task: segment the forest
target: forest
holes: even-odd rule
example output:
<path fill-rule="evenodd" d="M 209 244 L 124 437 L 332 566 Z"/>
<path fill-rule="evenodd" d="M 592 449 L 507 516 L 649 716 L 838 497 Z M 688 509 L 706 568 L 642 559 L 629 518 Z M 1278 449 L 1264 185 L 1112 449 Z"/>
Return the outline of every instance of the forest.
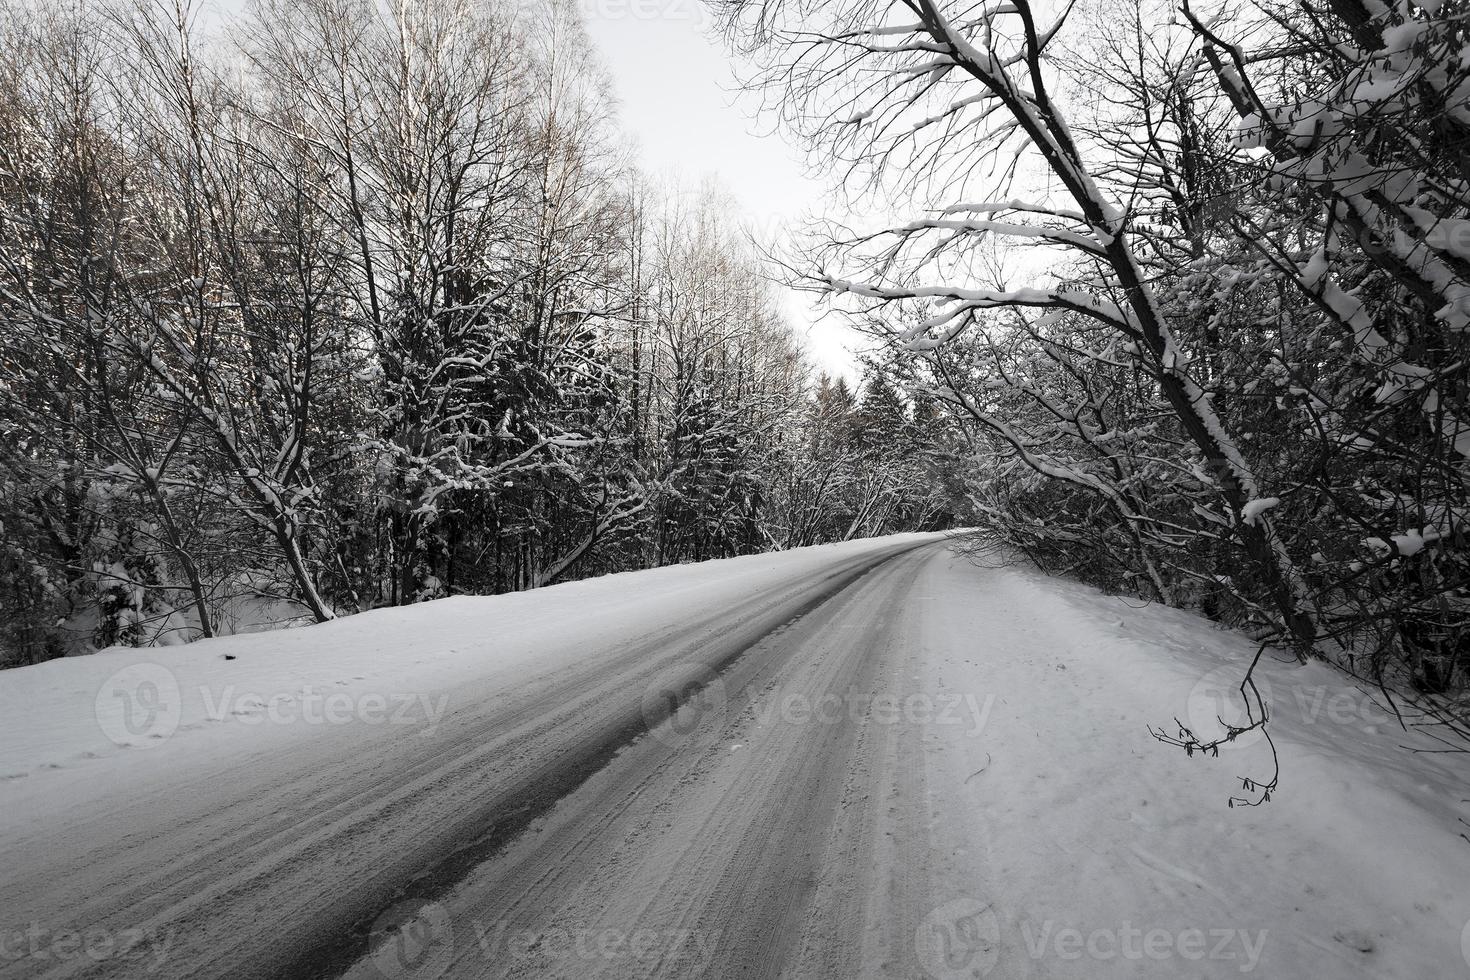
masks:
<path fill-rule="evenodd" d="M 0 653 L 10 666 L 113 645 L 180 642 L 278 621 L 317 621 L 380 606 L 531 588 L 573 578 L 951 523 L 922 417 L 876 372 L 857 395 L 845 379 L 816 374 L 781 314 L 750 234 L 717 189 L 661 191 L 627 161 L 609 92 L 575 8 L 435 0 L 389 7 L 346 0 L 266 0 L 220 32 L 205 31 L 197 5 L 9 5 L 0 35 Z"/>
<path fill-rule="evenodd" d="M 906 530 L 968 527 L 970 548 L 1148 600 L 1194 609 L 1303 660 L 1324 658 L 1371 685 L 1409 694 L 1461 736 L 1470 732 L 1455 699 L 1470 675 L 1470 602 L 1463 505 L 1470 504 L 1470 41 L 1464 0 L 1258 0 L 1254 3 L 716 0 L 708 5 L 749 89 L 860 219 L 817 221 L 780 249 L 755 241 L 720 195 L 661 191 L 626 162 L 608 93 L 575 8 L 451 0 L 257 0 L 222 42 L 202 43 L 189 7 L 170 1 L 60 14 L 13 5 L 0 45 L 0 521 L 0 649 L 16 664 L 99 646 L 211 635 L 246 597 L 275 598 L 318 620 L 367 608 Z M 857 382 L 818 374 L 779 309 L 781 289 L 808 290 L 873 341 Z M 1207 751 L 1185 728 L 1161 736 Z"/>
<path fill-rule="evenodd" d="M 724 0 L 717 5 L 726 38 L 756 64 L 747 81 L 833 170 L 848 196 L 887 204 L 887 224 L 823 227 L 789 263 L 793 282 L 818 291 L 884 346 L 903 386 L 932 400 L 968 449 L 962 521 L 977 528 L 976 543 L 1113 591 L 1192 609 L 1250 633 L 1268 650 L 1332 662 L 1375 691 L 1416 701 L 1455 747 L 1470 730 L 1461 700 L 1470 666 L 1465 513 L 1470 446 L 1470 33 L 1470 6 L 1458 0 L 1257 0 L 1253 2 L 1012 2 Z M 1240 683 L 1249 714 L 1221 739 L 1203 743 L 1181 723 L 1156 733 L 1190 751 L 1213 752 L 1269 716 L 1250 669 Z"/>

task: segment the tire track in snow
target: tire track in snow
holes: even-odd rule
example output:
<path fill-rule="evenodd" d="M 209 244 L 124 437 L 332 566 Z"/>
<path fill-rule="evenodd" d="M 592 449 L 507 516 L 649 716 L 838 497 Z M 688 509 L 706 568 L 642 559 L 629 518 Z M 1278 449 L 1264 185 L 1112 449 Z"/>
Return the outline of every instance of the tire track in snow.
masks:
<path fill-rule="evenodd" d="M 324 730 L 316 742 L 304 743 L 287 771 L 257 759 L 273 779 L 253 782 L 227 769 L 214 769 L 162 788 L 125 794 L 115 814 L 38 828 L 28 848 L 55 856 L 43 866 L 18 863 L 6 877 L 10 917 L 115 931 L 140 928 L 167 931 L 174 941 L 157 976 L 308 976 L 338 973 L 366 950 L 370 923 L 400 899 L 436 894 L 490 855 L 647 729 L 640 694 L 669 665 L 686 661 L 724 670 L 765 635 L 804 615 L 912 544 L 838 562 L 811 582 L 763 590 L 734 608 L 690 621 L 666 624 L 601 661 L 603 669 L 532 682 L 504 697 L 496 690 L 482 691 L 486 699 L 448 717 L 434 737 L 394 737 L 355 742 L 361 733 Z M 109 974 L 120 965 L 77 959 L 41 974 L 50 977 Z M 0 976 L 37 975 L 36 962 L 0 962 Z M 233 800 L 219 790 L 238 783 Z"/>
<path fill-rule="evenodd" d="M 638 697 L 631 710 L 625 711 L 569 756 L 563 756 L 503 794 L 508 802 L 481 815 L 483 831 L 414 877 L 388 904 L 436 897 L 499 852 L 529 826 L 667 717 L 649 714 L 644 697 Z M 906 545 L 876 556 L 852 560 L 745 621 L 741 615 L 725 615 L 706 627 L 708 635 L 692 643 L 675 643 L 676 652 L 696 661 L 713 677 L 722 677 L 762 641 L 802 620 L 881 566 L 909 552 L 933 545 Z M 313 950 L 289 965 L 289 976 L 336 977 L 368 951 L 373 923 L 389 906 L 383 905 L 354 923 L 340 942 Z M 647 668 L 624 684 L 624 694 L 656 684 L 661 669 Z M 678 691 L 679 706 L 695 698 L 710 682 L 705 678 Z M 680 663 L 678 655 L 659 658 L 662 666 Z"/>
<path fill-rule="evenodd" d="M 453 941 L 445 975 L 460 977 L 694 976 L 707 967 L 717 976 L 857 976 L 867 922 L 912 921 L 929 897 L 919 880 L 908 881 L 891 895 L 874 880 L 875 867 L 887 867 L 881 849 L 907 846 L 894 835 L 923 801 L 921 767 L 908 749 L 899 750 L 905 726 L 874 720 L 875 696 L 893 691 L 912 619 L 905 607 L 912 583 L 930 556 L 921 553 L 888 563 L 752 646 L 722 677 L 735 710 L 710 716 L 682 745 L 642 738 L 500 855 L 439 900 L 445 915 L 438 934 Z M 644 958 L 566 956 L 544 937 L 609 934 L 662 938 Z M 845 709 L 820 724 L 795 724 L 781 715 L 783 698 L 816 705 L 823 697 L 838 697 Z M 348 976 L 381 979 L 379 966 L 365 959 Z M 888 939 L 890 958 L 908 955 L 909 936 Z M 874 769 L 881 770 L 882 800 L 875 799 Z"/>

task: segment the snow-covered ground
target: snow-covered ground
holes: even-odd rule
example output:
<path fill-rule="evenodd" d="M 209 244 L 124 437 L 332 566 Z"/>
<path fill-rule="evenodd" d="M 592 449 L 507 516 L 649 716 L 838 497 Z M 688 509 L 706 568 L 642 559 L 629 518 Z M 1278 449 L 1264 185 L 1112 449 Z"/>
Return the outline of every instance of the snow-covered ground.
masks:
<path fill-rule="evenodd" d="M 343 950 L 369 950 L 364 924 L 377 921 L 375 945 L 352 973 L 397 978 L 439 975 L 757 975 L 950 977 L 1449 977 L 1470 975 L 1470 843 L 1460 837 L 1469 766 L 1461 756 L 1410 752 L 1429 744 L 1393 725 L 1372 699 L 1320 665 L 1267 664 L 1283 785 L 1268 806 L 1227 809 L 1240 777 L 1270 774 L 1268 746 L 1249 738 L 1209 760 L 1156 743 L 1146 726 L 1209 725 L 1255 646 L 1188 614 L 1128 602 L 1022 569 L 980 569 L 918 535 L 621 575 L 509 596 L 448 600 L 295 630 L 151 650 L 117 650 L 0 673 L 0 975 L 195 975 L 346 969 Z M 659 696 L 691 676 L 707 684 L 679 714 L 647 735 L 627 720 L 658 721 Z"/>
<path fill-rule="evenodd" d="M 931 848 L 963 914 L 966 900 L 989 911 L 1000 934 L 995 976 L 1172 977 L 1216 976 L 1425 978 L 1470 976 L 1470 843 L 1459 837 L 1470 768 L 1461 756 L 1414 754 L 1402 746 L 1439 747 L 1400 730 L 1373 699 L 1324 666 L 1268 662 L 1273 734 L 1281 757 L 1282 788 L 1267 806 L 1227 809 L 1239 776 L 1270 776 L 1270 750 L 1261 739 L 1205 759 L 1154 742 L 1144 726 L 1171 727 L 1174 717 L 1199 729 L 1210 726 L 1256 646 L 1193 615 L 1100 595 L 1088 588 L 1020 570 L 989 571 L 951 566 L 936 576 L 922 684 L 930 691 L 959 690 L 995 695 L 980 737 L 953 726 L 932 729 L 929 783 L 942 788 Z M 953 927 L 949 911 L 933 920 L 938 930 Z"/>

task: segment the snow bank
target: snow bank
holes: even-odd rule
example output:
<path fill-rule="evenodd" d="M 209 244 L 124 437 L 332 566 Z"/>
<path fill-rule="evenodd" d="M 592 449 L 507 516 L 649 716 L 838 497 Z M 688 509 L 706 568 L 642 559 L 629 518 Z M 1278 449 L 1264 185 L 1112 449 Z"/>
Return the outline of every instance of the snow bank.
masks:
<path fill-rule="evenodd" d="M 1022 570 L 960 569 L 930 587 L 935 652 L 921 682 L 930 689 L 984 698 L 991 709 L 978 739 L 955 727 L 933 729 L 930 784 L 949 787 L 936 811 L 935 848 L 946 851 L 950 890 L 938 893 L 928 926 L 959 935 L 952 909 L 980 915 L 1000 939 L 995 954 L 975 958 L 990 976 L 1115 977 L 1429 978 L 1470 975 L 1470 891 L 1470 844 L 1460 837 L 1470 765 L 1463 756 L 1413 753 L 1442 745 L 1399 728 L 1381 702 L 1324 665 L 1267 660 L 1260 671 L 1282 769 L 1280 791 L 1265 806 L 1226 808 L 1242 776 L 1270 777 L 1271 749 L 1257 733 L 1211 758 L 1192 757 L 1155 741 L 1146 730 L 1180 721 L 1208 736 L 1238 711 L 1236 689 L 1256 647 L 1245 637 L 1184 612 L 1103 595 L 1087 587 Z"/>

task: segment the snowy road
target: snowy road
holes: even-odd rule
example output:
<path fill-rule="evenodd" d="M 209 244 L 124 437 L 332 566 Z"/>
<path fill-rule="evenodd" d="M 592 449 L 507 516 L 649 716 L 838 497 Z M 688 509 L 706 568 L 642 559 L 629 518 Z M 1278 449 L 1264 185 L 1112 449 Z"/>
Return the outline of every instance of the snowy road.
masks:
<path fill-rule="evenodd" d="M 1470 914 L 1470 856 L 1454 830 L 1464 766 L 1444 757 L 1405 757 L 1397 734 L 1359 710 L 1305 711 L 1315 691 L 1335 710 L 1345 689 L 1321 668 L 1280 668 L 1278 737 L 1287 771 L 1278 801 L 1257 810 L 1226 810 L 1223 801 L 1259 756 L 1189 761 L 1151 741 L 1143 727 L 1189 711 L 1212 671 L 1254 651 L 1245 640 L 1168 609 L 1142 609 L 1022 570 L 975 568 L 934 541 L 910 537 L 623 576 L 493 600 L 461 600 L 362 616 L 325 627 L 28 668 L 2 688 L 0 976 L 644 977 L 1395 977 L 1470 976 L 1460 939 Z M 162 731 L 118 737 L 110 675 L 143 659 L 177 685 L 182 705 Z M 343 692 L 335 721 L 329 703 L 271 692 L 291 670 L 295 687 Z M 76 736 L 78 705 L 94 713 L 86 740 Z"/>
<path fill-rule="evenodd" d="M 157 939 L 136 945 L 157 948 L 160 973 L 167 975 L 323 975 L 344 969 L 366 945 L 370 923 L 417 878 L 412 890 L 431 890 L 493 851 L 657 719 L 663 693 L 713 676 L 763 638 L 845 589 L 883 559 L 914 547 L 906 542 L 830 559 L 796 581 L 782 575 L 718 609 L 696 600 L 684 614 L 636 627 L 615 620 L 602 647 L 557 670 L 520 672 L 514 684 L 494 672 L 477 689 L 473 677 L 458 677 L 452 690 L 413 693 L 432 710 L 451 694 L 453 706 L 434 727 L 318 725 L 309 738 L 272 739 L 258 751 L 226 754 L 220 765 L 192 764 L 178 777 L 112 785 L 106 803 L 10 827 L 2 846 L 7 928 L 18 933 L 36 923 L 66 922 L 120 937 L 135 929 Z M 55 977 L 109 972 L 115 961 L 57 957 Z M 27 956 L 3 965 L 9 975 L 32 975 L 47 959 Z"/>
<path fill-rule="evenodd" d="M 465 937 L 444 960 L 452 976 L 781 976 L 853 977 L 862 975 L 865 934 L 879 945 L 904 950 L 918 910 L 928 901 L 928 883 L 917 873 L 927 853 L 921 738 L 901 720 L 929 716 L 979 730 L 984 704 L 963 698 L 898 697 L 894 692 L 919 690 L 912 637 L 921 635 L 918 583 L 936 549 L 923 547 L 883 563 L 804 615 L 764 635 L 665 728 L 632 747 L 609 768 L 566 800 L 544 827 L 476 871 L 441 903 L 451 935 Z M 874 867 L 911 869 L 891 882 L 878 880 Z M 364 963 L 355 975 L 370 977 L 389 953 Z"/>

